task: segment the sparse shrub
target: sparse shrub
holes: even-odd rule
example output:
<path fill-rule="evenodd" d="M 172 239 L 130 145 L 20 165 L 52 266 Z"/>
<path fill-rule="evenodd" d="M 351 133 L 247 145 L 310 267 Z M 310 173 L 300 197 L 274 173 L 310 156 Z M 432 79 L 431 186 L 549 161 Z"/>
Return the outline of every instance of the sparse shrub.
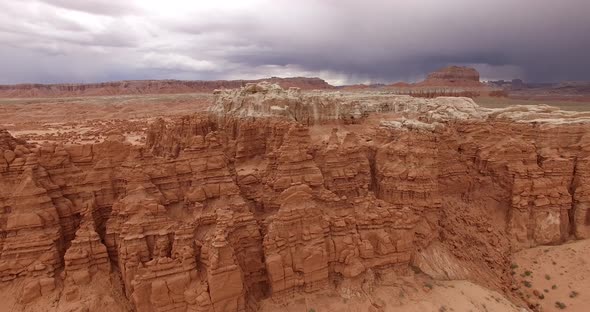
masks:
<path fill-rule="evenodd" d="M 532 285 L 530 281 L 525 281 L 523 282 L 524 286 L 526 286 L 528 288 L 532 287 Z"/>
<path fill-rule="evenodd" d="M 569 296 L 570 298 L 574 298 L 578 296 L 580 294 L 576 291 L 572 291 Z"/>
<path fill-rule="evenodd" d="M 513 270 L 519 267 L 518 266 L 518 265 L 514 263 L 512 263 L 510 267 L 512 270 Z"/>
<path fill-rule="evenodd" d="M 553 286 L 551 287 L 553 290 L 557 289 L 557 285 L 553 284 L 555 285 L 551 285 Z"/>
<path fill-rule="evenodd" d="M 524 272 L 525 276 L 531 276 L 532 275 L 532 271 L 527 270 Z"/>
<path fill-rule="evenodd" d="M 547 274 L 546 273 L 545 278 L 546 280 L 550 280 L 551 278 L 551 276 Z"/>
<path fill-rule="evenodd" d="M 559 308 L 560 309 L 565 309 L 567 307 L 565 303 L 558 301 L 555 303 L 555 307 Z"/>
<path fill-rule="evenodd" d="M 425 283 L 424 286 L 432 290 L 434 286 L 432 285 L 434 284 L 429 283 Z"/>
<path fill-rule="evenodd" d="M 544 289 L 544 292 L 547 293 L 550 291 L 548 289 Z"/>
<path fill-rule="evenodd" d="M 439 308 L 439 312 L 446 312 L 447 310 L 446 306 L 442 305 L 444 306 L 442 306 Z"/>
<path fill-rule="evenodd" d="M 544 299 L 545 298 L 544 293 L 543 295 L 542 293 L 538 295 L 539 300 L 540 299 Z"/>
<path fill-rule="evenodd" d="M 317 311 L 313 308 L 311 308 L 307 311 L 310 312 L 315 312 Z"/>

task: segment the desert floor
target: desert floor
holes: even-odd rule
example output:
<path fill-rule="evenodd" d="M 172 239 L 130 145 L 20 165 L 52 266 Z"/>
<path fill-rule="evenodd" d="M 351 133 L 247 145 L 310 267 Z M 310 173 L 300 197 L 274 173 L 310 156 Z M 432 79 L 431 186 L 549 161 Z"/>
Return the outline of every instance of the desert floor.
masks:
<path fill-rule="evenodd" d="M 563 310 L 577 312 L 590 311 L 590 240 L 581 240 L 557 246 L 540 246 L 535 248 L 524 250 L 516 254 L 512 265 L 514 274 L 521 284 L 520 290 L 527 296 L 537 301 L 545 312 L 558 311 Z"/>

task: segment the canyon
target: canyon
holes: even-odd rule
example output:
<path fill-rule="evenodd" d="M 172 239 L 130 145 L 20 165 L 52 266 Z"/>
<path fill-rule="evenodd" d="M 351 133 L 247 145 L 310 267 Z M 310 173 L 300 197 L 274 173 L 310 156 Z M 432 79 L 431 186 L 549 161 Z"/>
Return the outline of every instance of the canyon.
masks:
<path fill-rule="evenodd" d="M 486 108 L 465 97 L 422 98 L 376 91 L 364 92 L 310 91 L 287 85 L 256 81 L 214 91 L 209 102 L 190 108 L 189 104 L 175 114 L 115 116 L 126 120 L 110 121 L 107 130 L 83 143 L 61 135 L 50 140 L 0 129 L 0 285 L 1 311 L 200 311 L 223 312 L 246 311 L 288 311 L 289 305 L 303 311 L 443 311 L 457 303 L 456 310 L 541 311 L 545 303 L 533 296 L 515 275 L 514 258 L 517 253 L 590 238 L 590 113 L 566 111 L 545 105 Z M 465 296 L 452 302 L 413 307 L 417 299 L 440 297 Z M 479 85 L 479 76 L 468 70 L 455 69 L 452 76 Z M 63 95 L 62 91 L 38 91 L 29 87 L 22 95 Z M 447 74 L 432 74 L 426 81 L 450 80 Z M 83 127 L 98 123 L 91 114 Z M 94 94 L 77 88 L 72 94 Z M 583 292 L 577 300 L 587 300 Z"/>

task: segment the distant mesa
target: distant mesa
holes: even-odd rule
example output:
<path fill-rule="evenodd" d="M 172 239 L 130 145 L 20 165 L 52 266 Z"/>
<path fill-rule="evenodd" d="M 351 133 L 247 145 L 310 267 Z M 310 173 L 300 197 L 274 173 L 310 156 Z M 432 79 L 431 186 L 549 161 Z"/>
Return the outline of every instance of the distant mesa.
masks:
<path fill-rule="evenodd" d="M 480 73 L 475 69 L 470 67 L 450 66 L 438 70 L 428 74 L 425 80 L 416 84 L 416 86 L 449 87 L 482 88 L 485 86 L 480 81 Z"/>
<path fill-rule="evenodd" d="M 0 98 L 68 97 L 110 96 L 123 95 L 171 94 L 196 93 L 211 93 L 215 90 L 222 89 L 235 89 L 243 87 L 250 83 L 256 84 L 265 81 L 271 84 L 276 84 L 285 89 L 294 87 L 303 91 L 316 90 L 366 91 L 379 90 L 397 94 L 429 98 L 443 96 L 477 97 L 481 95 L 490 94 L 499 90 L 506 90 L 503 81 L 483 84 L 480 80 L 480 73 L 472 67 L 448 66 L 428 74 L 424 80 L 416 83 L 398 82 L 389 85 L 381 84 L 359 84 L 339 86 L 334 86 L 320 78 L 296 77 L 284 78 L 274 77 L 252 80 L 218 80 L 214 81 L 194 80 L 137 80 L 84 84 L 28 84 L 0 85 Z M 523 83 L 518 88 L 512 87 L 511 90 L 522 89 Z M 576 90 L 583 88 L 576 85 Z M 572 89 L 569 86 L 561 89 Z"/>
<path fill-rule="evenodd" d="M 462 82 L 467 81 L 478 82 L 480 81 L 480 77 L 479 73 L 476 69 L 468 67 L 453 66 L 449 66 L 433 72 L 428 75 L 425 81 L 439 81 L 441 80 L 449 82 Z"/>
<path fill-rule="evenodd" d="M 336 88 L 320 78 L 294 77 L 287 78 L 273 77 L 269 78 L 254 80 L 222 80 L 210 81 L 196 80 L 192 81 L 178 80 L 143 80 L 121 81 L 87 84 L 30 84 L 0 85 L 0 98 L 50 97 L 89 96 L 102 96 L 148 94 L 169 94 L 192 93 L 208 93 L 212 92 L 216 89 L 233 89 L 242 87 L 249 83 L 256 83 L 264 81 L 277 84 L 284 88 L 296 87 L 302 90 L 321 90 L 332 89 Z"/>
<path fill-rule="evenodd" d="M 480 74 L 476 69 L 469 67 L 453 66 L 449 66 L 435 71 L 427 75 L 425 80 L 415 83 L 398 82 L 386 86 L 385 89 L 396 94 L 406 94 L 418 97 L 426 97 L 428 98 L 442 96 L 456 96 L 475 97 L 492 90 L 489 87 L 480 82 Z"/>

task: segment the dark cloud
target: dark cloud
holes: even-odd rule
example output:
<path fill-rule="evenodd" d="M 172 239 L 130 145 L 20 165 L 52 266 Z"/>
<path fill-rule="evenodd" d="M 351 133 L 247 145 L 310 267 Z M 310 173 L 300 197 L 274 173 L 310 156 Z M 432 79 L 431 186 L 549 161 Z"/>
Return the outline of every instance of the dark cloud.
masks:
<path fill-rule="evenodd" d="M 574 0 L 556 2 L 552 1 L 498 1 L 450 1 L 443 4 L 439 1 L 415 1 L 409 5 L 384 4 L 379 6 L 377 2 L 364 3 L 368 8 L 354 5 L 323 14 L 321 20 L 303 20 L 297 25 L 285 25 L 272 29 L 288 30 L 282 33 L 270 30 L 253 39 L 267 45 L 263 51 L 231 55 L 236 62 L 242 61 L 249 65 L 272 64 L 299 64 L 307 68 L 320 68 L 368 75 L 380 79 L 393 80 L 411 71 L 427 71 L 449 64 L 457 63 L 482 64 L 501 66 L 511 65 L 521 67 L 528 80 L 590 79 L 590 60 L 583 55 L 590 47 L 590 40 L 586 35 L 590 30 L 590 22 L 584 17 L 590 10 L 590 2 Z"/>
<path fill-rule="evenodd" d="M 225 79 L 270 76 L 307 75 L 320 76 L 334 83 L 385 82 L 420 79 L 428 72 L 450 64 L 464 64 L 477 67 L 485 78 L 511 78 L 515 76 L 531 81 L 590 80 L 590 59 L 586 56 L 590 48 L 590 24 L 587 15 L 590 10 L 590 0 L 506 0 L 484 1 L 464 0 L 364 1 L 306 0 L 298 1 L 276 0 L 197 2 L 170 0 L 165 3 L 154 1 L 109 1 L 25 0 L 20 4 L 0 3 L 0 42 L 7 45 L 0 65 L 11 67 L 10 73 L 20 78 L 3 77 L 5 81 L 28 80 L 61 81 L 106 79 L 114 77 L 122 79 L 140 78 Z M 28 62 L 42 68 L 49 63 L 64 66 L 71 63 L 76 60 L 77 70 L 58 74 L 35 73 L 35 69 L 19 70 L 15 61 Z"/>

